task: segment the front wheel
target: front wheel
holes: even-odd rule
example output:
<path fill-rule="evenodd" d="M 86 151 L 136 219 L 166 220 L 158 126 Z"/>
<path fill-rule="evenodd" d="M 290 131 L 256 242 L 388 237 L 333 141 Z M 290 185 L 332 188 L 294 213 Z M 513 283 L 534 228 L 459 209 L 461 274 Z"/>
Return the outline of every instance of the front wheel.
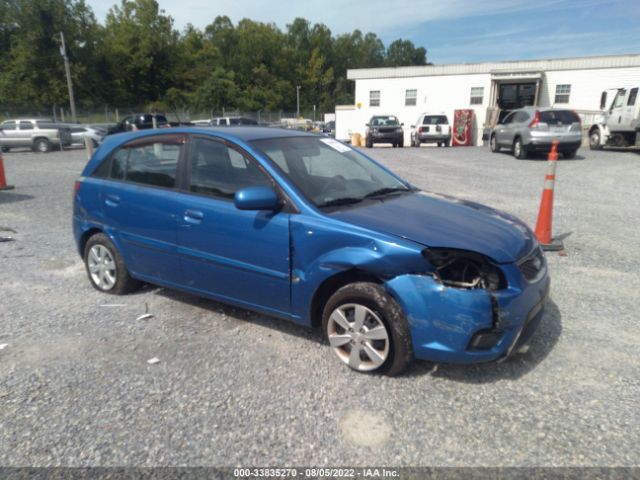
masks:
<path fill-rule="evenodd" d="M 566 151 L 562 152 L 564 158 L 567 159 L 571 159 L 575 158 L 577 151 L 578 150 L 568 150 L 570 151 Z"/>
<path fill-rule="evenodd" d="M 525 159 L 527 156 L 527 154 L 522 143 L 522 140 L 519 138 L 517 138 L 514 143 L 513 150 L 514 157 L 518 159 Z"/>
<path fill-rule="evenodd" d="M 366 147 L 368 148 L 372 148 L 373 146 L 373 142 L 369 139 L 368 138 L 365 142 Z"/>
<path fill-rule="evenodd" d="M 136 289 L 140 283 L 131 277 L 121 256 L 107 235 L 99 233 L 92 236 L 88 241 L 85 247 L 84 256 L 85 266 L 90 280 L 93 287 L 102 292 L 118 295 L 128 293 Z"/>
<path fill-rule="evenodd" d="M 397 144 L 399 148 L 404 148 L 404 140 L 402 140 Z"/>
<path fill-rule="evenodd" d="M 594 131 L 590 133 L 589 140 L 589 146 L 591 150 L 598 150 L 602 149 L 600 132 L 597 128 Z"/>
<path fill-rule="evenodd" d="M 395 300 L 378 284 L 366 282 L 357 282 L 342 287 L 328 300 L 323 312 L 323 331 L 331 347 L 340 360 L 354 370 L 366 373 L 370 372 L 381 373 L 391 376 L 401 373 L 409 364 L 413 358 L 410 331 L 401 308 Z"/>

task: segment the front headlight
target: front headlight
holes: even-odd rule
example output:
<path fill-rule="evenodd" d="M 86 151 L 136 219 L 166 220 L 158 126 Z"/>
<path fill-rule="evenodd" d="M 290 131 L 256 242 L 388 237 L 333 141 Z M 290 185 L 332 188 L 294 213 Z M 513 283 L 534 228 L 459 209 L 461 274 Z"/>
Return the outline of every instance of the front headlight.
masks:
<path fill-rule="evenodd" d="M 428 248 L 422 251 L 424 257 L 433 265 L 436 278 L 443 284 L 450 287 L 465 289 L 473 289 L 482 288 L 493 292 L 507 287 L 506 280 L 502 271 L 486 257 L 478 253 L 462 250 L 442 248 Z"/>

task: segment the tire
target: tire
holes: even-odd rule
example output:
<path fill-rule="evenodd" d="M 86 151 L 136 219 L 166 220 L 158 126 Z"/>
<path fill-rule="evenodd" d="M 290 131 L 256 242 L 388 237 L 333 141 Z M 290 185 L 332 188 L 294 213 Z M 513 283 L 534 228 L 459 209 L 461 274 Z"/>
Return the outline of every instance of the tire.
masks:
<path fill-rule="evenodd" d="M 125 294 L 133 291 L 140 286 L 140 282 L 132 278 L 129 274 L 123 259 L 109 238 L 104 233 L 97 233 L 90 238 L 85 246 L 84 255 L 84 260 L 85 266 L 90 282 L 94 288 L 101 292 L 117 295 Z"/>
<path fill-rule="evenodd" d="M 393 376 L 400 374 L 413 361 L 413 352 L 410 331 L 401 308 L 395 300 L 378 284 L 366 282 L 357 282 L 344 286 L 335 292 L 325 306 L 323 313 L 323 332 L 330 346 L 341 361 L 354 370 L 363 373 L 375 373 Z"/>
<path fill-rule="evenodd" d="M 416 138 L 415 142 L 413 143 L 415 143 L 415 147 L 418 147 L 418 149 L 421 145 L 420 139 Z"/>
<path fill-rule="evenodd" d="M 524 148 L 524 147 L 520 138 L 519 137 L 515 139 L 513 146 L 513 155 L 518 159 L 526 159 L 527 157 L 527 153 Z"/>
<path fill-rule="evenodd" d="M 404 148 L 404 140 L 402 140 L 397 144 L 398 146 L 398 148 Z"/>
<path fill-rule="evenodd" d="M 44 138 L 39 138 L 34 140 L 33 147 L 33 151 L 42 153 L 46 153 L 50 151 L 51 149 L 51 144 L 48 139 Z"/>
<path fill-rule="evenodd" d="M 444 142 L 444 146 L 445 148 L 450 146 L 450 140 L 448 140 Z"/>
<path fill-rule="evenodd" d="M 437 146 L 439 149 L 442 145 L 441 142 L 437 142 Z"/>
<path fill-rule="evenodd" d="M 563 151 L 562 154 L 564 159 L 571 159 L 575 158 L 577 152 L 577 148 L 576 150 Z"/>
<path fill-rule="evenodd" d="M 500 147 L 498 146 L 497 141 L 495 135 L 492 135 L 490 138 L 490 146 L 491 152 L 492 152 L 496 153 L 500 151 Z"/>
<path fill-rule="evenodd" d="M 589 146 L 591 150 L 601 150 L 602 148 L 600 131 L 596 128 L 590 133 L 589 138 Z"/>
<path fill-rule="evenodd" d="M 371 148 L 373 147 L 373 143 L 370 139 L 366 139 L 365 143 L 366 147 L 367 148 Z"/>
<path fill-rule="evenodd" d="M 0 150 L 4 153 L 6 153 L 10 151 L 10 147 L 6 146 L 2 146 L 1 148 L 0 146 Z"/>

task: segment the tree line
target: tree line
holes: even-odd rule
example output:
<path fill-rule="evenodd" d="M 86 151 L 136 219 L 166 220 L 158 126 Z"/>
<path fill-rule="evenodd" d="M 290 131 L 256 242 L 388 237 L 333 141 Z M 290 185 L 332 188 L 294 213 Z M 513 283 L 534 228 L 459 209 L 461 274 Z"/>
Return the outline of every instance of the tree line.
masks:
<path fill-rule="evenodd" d="M 226 16 L 218 16 L 202 30 L 188 24 L 181 33 L 175 28 L 173 19 L 153 0 L 124 0 L 110 8 L 104 24 L 98 22 L 92 9 L 82 0 L 0 0 L 0 110 L 19 108 L 50 109 L 52 105 L 68 106 L 68 96 L 64 66 L 60 49 L 60 32 L 64 32 L 78 109 L 100 109 L 107 105 L 123 107 L 157 106 L 168 111 L 188 108 L 210 111 L 233 109 L 248 111 L 294 111 L 296 107 L 296 86 L 300 86 L 301 109 L 308 111 L 315 105 L 319 112 L 333 111 L 334 104 L 353 103 L 353 83 L 346 80 L 347 68 L 356 68 L 426 64 L 426 50 L 407 40 L 397 39 L 386 47 L 376 33 L 363 33 L 359 30 L 335 36 L 326 25 L 297 18 L 283 30 L 273 24 L 244 19 L 235 24 Z"/>

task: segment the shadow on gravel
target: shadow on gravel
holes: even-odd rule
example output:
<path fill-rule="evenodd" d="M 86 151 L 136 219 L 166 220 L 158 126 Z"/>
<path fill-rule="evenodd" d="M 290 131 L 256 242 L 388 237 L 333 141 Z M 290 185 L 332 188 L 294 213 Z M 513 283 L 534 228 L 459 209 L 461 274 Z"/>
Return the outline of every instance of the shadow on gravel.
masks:
<path fill-rule="evenodd" d="M 407 372 L 406 376 L 420 376 L 426 374 L 459 382 L 480 384 L 491 383 L 501 380 L 516 380 L 522 377 L 538 366 L 554 348 L 562 332 L 561 315 L 557 305 L 553 300 L 548 299 L 545 312 L 540 324 L 528 344 L 529 348 L 526 353 L 520 353 L 514 352 L 511 357 L 500 363 L 494 362 L 470 365 L 439 364 L 436 370 L 434 364 L 429 362 L 416 362 L 413 367 Z"/>
<path fill-rule="evenodd" d="M 15 191 L 0 192 L 0 204 L 4 204 L 13 203 L 35 198 L 31 195 L 22 194 L 18 193 L 14 193 Z"/>
<path fill-rule="evenodd" d="M 544 161 L 548 160 L 548 154 L 544 153 L 529 153 L 525 159 L 516 159 L 511 152 L 505 151 L 501 151 L 500 154 L 511 157 L 515 160 L 520 161 Z M 560 152 L 558 155 L 558 161 L 564 162 L 567 161 L 576 161 L 585 160 L 585 157 L 577 153 L 574 158 L 568 159 L 563 157 L 563 156 Z"/>
<path fill-rule="evenodd" d="M 221 314 L 232 319 L 239 324 L 243 322 L 248 322 L 281 332 L 282 333 L 319 342 L 323 341 L 321 329 L 308 327 L 296 324 L 288 320 L 272 317 L 245 309 L 218 302 L 202 297 L 179 291 L 166 289 L 161 289 L 156 294 L 172 300 L 209 310 L 213 313 L 219 315 Z M 146 286 L 139 293 L 146 293 L 158 287 Z"/>

